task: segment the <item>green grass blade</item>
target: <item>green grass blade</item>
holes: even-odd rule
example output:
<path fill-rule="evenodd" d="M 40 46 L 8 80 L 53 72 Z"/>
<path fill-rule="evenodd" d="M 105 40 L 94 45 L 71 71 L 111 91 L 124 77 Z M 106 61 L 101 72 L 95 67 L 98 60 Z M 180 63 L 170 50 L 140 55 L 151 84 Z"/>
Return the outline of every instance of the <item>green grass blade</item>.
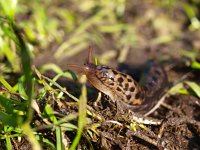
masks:
<path fill-rule="evenodd" d="M 192 68 L 196 69 L 200 69 L 200 63 L 196 61 L 193 61 L 191 65 Z"/>
<path fill-rule="evenodd" d="M 14 107 L 13 106 L 15 105 L 14 101 L 11 100 L 4 97 L 0 95 L 0 101 L 1 109 L 3 107 L 6 113 L 13 114 Z"/>
<path fill-rule="evenodd" d="M 0 76 L 0 83 L 2 83 L 2 84 L 5 88 L 11 92 L 14 92 L 12 93 L 16 92 L 13 88 L 3 77 L 4 76 Z"/>
<path fill-rule="evenodd" d="M 57 123 L 57 120 L 54 114 L 54 112 L 50 105 L 48 103 L 45 108 L 45 111 L 51 121 L 55 124 Z"/>
<path fill-rule="evenodd" d="M 56 141 L 57 145 L 55 146 L 57 146 L 57 150 L 63 150 L 64 148 L 63 149 L 62 138 L 62 132 L 61 127 L 56 127 Z"/>
<path fill-rule="evenodd" d="M 55 150 L 56 148 L 53 142 L 46 138 L 42 137 L 42 142 L 47 145 L 48 145 L 51 150 Z"/>
<path fill-rule="evenodd" d="M 39 143 L 36 138 L 32 129 L 28 123 L 24 123 L 26 124 L 23 124 L 22 128 L 24 133 L 27 137 L 32 146 L 32 149 L 35 150 L 41 150 L 41 147 Z"/>
<path fill-rule="evenodd" d="M 86 119 L 87 105 L 87 92 L 85 84 L 82 88 L 82 94 L 79 101 L 79 113 L 78 124 L 78 128 L 77 133 L 75 139 L 74 139 L 72 144 L 70 148 L 70 150 L 75 150 L 79 142 L 82 135 L 83 129 L 86 123 Z"/>
<path fill-rule="evenodd" d="M 194 82 L 188 81 L 186 82 L 185 82 L 195 93 L 200 99 L 200 86 Z"/>
<path fill-rule="evenodd" d="M 12 150 L 12 146 L 11 142 L 10 137 L 6 137 L 6 144 L 7 150 Z"/>
<path fill-rule="evenodd" d="M 16 125 L 16 116 L 10 115 L 5 113 L 1 111 L 0 112 L 0 121 L 2 124 L 11 126 L 15 127 Z"/>
<path fill-rule="evenodd" d="M 13 23 L 14 21 L 15 10 L 17 5 L 17 0 L 1 0 L 0 3 L 6 16 L 8 16 Z"/>
<path fill-rule="evenodd" d="M 19 46 L 18 49 L 20 50 L 21 62 L 23 70 L 23 75 L 24 73 L 25 79 L 24 83 L 26 86 L 26 93 L 28 97 L 28 101 L 27 102 L 28 106 L 27 121 L 30 122 L 32 118 L 33 114 L 33 111 L 31 107 L 32 91 L 32 76 L 31 63 L 31 59 L 30 57 L 28 48 L 25 42 L 22 37 L 21 33 L 20 33 L 18 28 L 13 24 L 12 23 L 12 27 L 17 38 L 18 46 Z"/>

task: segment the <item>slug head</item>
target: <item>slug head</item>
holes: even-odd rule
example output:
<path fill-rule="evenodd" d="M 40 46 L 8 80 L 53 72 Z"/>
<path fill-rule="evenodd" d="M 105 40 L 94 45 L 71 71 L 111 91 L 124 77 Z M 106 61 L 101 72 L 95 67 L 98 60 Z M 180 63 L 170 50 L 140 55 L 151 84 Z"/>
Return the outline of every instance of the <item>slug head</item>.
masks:
<path fill-rule="evenodd" d="M 108 73 L 106 70 L 100 71 L 101 67 L 100 66 L 102 65 L 95 65 L 92 61 L 92 51 L 91 47 L 89 47 L 88 52 L 88 56 L 85 64 L 84 65 L 70 64 L 67 65 L 68 67 L 76 70 L 81 73 L 86 75 L 87 78 L 92 85 L 100 91 L 107 95 L 112 99 L 114 98 L 113 95 L 112 91 L 108 88 L 110 87 L 105 86 L 104 81 L 104 80 L 108 80 L 110 75 Z M 100 77 L 101 76 L 103 77 Z M 112 79 L 112 76 L 111 77 Z"/>
<path fill-rule="evenodd" d="M 67 64 L 68 67 L 76 70 L 86 75 L 87 76 L 88 75 L 95 70 L 96 66 L 96 65 L 92 63 L 92 51 L 90 46 L 88 50 L 88 55 L 86 63 L 83 65 L 71 64 Z"/>

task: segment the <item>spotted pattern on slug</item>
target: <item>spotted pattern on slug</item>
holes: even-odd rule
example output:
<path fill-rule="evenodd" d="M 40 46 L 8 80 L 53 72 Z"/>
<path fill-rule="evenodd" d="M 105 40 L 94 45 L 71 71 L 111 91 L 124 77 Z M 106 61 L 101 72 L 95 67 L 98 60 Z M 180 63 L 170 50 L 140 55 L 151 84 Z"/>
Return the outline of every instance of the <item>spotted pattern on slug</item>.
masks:
<path fill-rule="evenodd" d="M 107 66 L 101 65 L 96 65 L 92 62 L 92 58 L 91 49 L 89 49 L 88 58 L 87 63 L 83 65 L 79 65 L 73 64 L 67 66 L 77 69 L 87 76 L 87 78 L 92 85 L 100 91 L 106 95 L 113 101 L 122 106 L 124 107 L 122 108 L 128 109 L 134 112 L 137 112 L 144 113 L 153 107 L 160 97 L 164 90 L 164 88 L 167 84 L 168 82 L 166 74 L 162 66 L 158 64 L 153 62 L 149 67 L 147 76 L 143 82 L 143 84 L 142 82 L 143 87 L 138 84 L 132 77 L 128 75 L 111 68 Z"/>
<path fill-rule="evenodd" d="M 102 65 L 98 65 L 96 68 L 98 69 L 95 72 L 96 77 L 107 87 L 115 93 L 115 95 L 116 99 L 120 99 L 125 102 L 132 105 L 137 105 L 141 104 L 144 100 L 144 92 L 142 88 L 133 80 L 131 76 L 124 74 L 118 71 Z"/>

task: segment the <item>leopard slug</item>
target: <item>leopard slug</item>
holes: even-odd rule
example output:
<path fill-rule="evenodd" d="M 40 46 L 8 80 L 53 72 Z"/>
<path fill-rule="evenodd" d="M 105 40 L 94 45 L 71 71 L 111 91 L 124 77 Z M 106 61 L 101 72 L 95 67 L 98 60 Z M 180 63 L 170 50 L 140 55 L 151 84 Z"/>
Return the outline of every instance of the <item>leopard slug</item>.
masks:
<path fill-rule="evenodd" d="M 148 72 L 146 79 L 143 84 L 143 86 L 141 86 L 129 75 L 128 75 L 104 65 L 95 65 L 92 61 L 92 51 L 90 47 L 88 50 L 88 54 L 87 63 L 83 65 L 69 64 L 68 67 L 71 67 L 76 69 L 80 71 L 84 74 L 85 74 L 90 83 L 96 88 L 100 91 L 108 96 L 112 101 L 116 102 L 120 102 L 120 105 L 122 105 L 131 110 L 134 112 L 138 112 L 142 114 L 146 112 L 152 108 L 155 104 L 159 98 L 167 82 L 167 78 L 166 74 L 164 70 L 160 65 L 156 63 L 152 63 Z"/>

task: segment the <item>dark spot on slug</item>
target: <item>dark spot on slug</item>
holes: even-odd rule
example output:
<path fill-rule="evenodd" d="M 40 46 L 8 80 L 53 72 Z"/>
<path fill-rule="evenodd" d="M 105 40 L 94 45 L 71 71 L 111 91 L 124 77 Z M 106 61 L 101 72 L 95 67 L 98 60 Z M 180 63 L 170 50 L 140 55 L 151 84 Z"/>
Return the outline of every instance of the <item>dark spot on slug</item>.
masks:
<path fill-rule="evenodd" d="M 118 86 L 116 90 L 118 91 L 122 91 Z"/>
<path fill-rule="evenodd" d="M 144 91 L 147 91 L 148 89 L 148 87 L 146 85 L 143 87 Z"/>
<path fill-rule="evenodd" d="M 127 83 L 126 82 L 124 90 L 127 91 L 129 88 L 129 84 Z"/>
<path fill-rule="evenodd" d="M 122 76 L 126 78 L 128 76 L 125 74 L 121 73 Z"/>
<path fill-rule="evenodd" d="M 129 101 L 131 97 L 131 95 L 126 95 L 126 97 Z"/>
<path fill-rule="evenodd" d="M 136 99 L 140 99 L 141 97 L 141 92 L 138 92 L 135 96 Z"/>
<path fill-rule="evenodd" d="M 136 87 L 131 87 L 130 90 L 132 92 L 134 92 L 135 88 Z"/>
<path fill-rule="evenodd" d="M 119 86 L 123 88 L 122 82 L 118 84 L 120 85 Z"/>
<path fill-rule="evenodd" d="M 114 81 L 114 78 L 110 77 L 109 79 L 113 81 Z"/>
<path fill-rule="evenodd" d="M 114 83 L 113 82 L 108 85 L 114 86 Z"/>
<path fill-rule="evenodd" d="M 132 79 L 128 78 L 128 80 L 127 78 L 128 82 L 132 82 Z"/>
<path fill-rule="evenodd" d="M 119 79 L 118 77 L 118 82 L 121 83 L 124 81 L 122 77 L 120 77 Z"/>
<path fill-rule="evenodd" d="M 153 75 L 152 80 L 156 82 L 158 79 L 155 75 L 154 77 Z"/>
<path fill-rule="evenodd" d="M 118 74 L 117 71 L 113 70 L 112 71 L 116 76 Z"/>

